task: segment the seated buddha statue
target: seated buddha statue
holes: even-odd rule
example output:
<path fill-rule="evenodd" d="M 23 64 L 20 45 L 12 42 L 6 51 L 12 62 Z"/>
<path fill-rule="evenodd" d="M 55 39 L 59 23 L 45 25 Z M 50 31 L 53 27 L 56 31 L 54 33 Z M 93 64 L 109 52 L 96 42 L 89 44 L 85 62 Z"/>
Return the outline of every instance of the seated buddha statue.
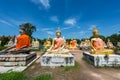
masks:
<path fill-rule="evenodd" d="M 75 38 L 71 40 L 70 43 L 70 49 L 74 49 L 72 50 L 77 49 L 78 43 L 77 45 L 77 40 Z"/>
<path fill-rule="evenodd" d="M 85 41 L 85 47 L 89 47 L 90 46 L 90 42 L 89 38 L 86 38 Z"/>
<path fill-rule="evenodd" d="M 109 48 L 114 48 L 114 44 L 113 46 L 112 41 L 111 43 L 109 38 L 107 44 L 108 49 Z"/>
<path fill-rule="evenodd" d="M 119 47 L 120 49 L 120 41 L 118 42 L 117 43 L 117 47 Z"/>
<path fill-rule="evenodd" d="M 52 53 L 65 54 L 69 53 L 69 50 L 65 49 L 65 41 L 62 37 L 61 39 L 61 32 L 59 27 L 58 30 L 56 32 L 56 38 L 53 39 L 52 46 L 51 45 L 50 49 L 47 50 L 48 53 Z"/>
<path fill-rule="evenodd" d="M 31 45 L 34 49 L 35 45 L 35 42 L 33 38 L 32 41 Z"/>
<path fill-rule="evenodd" d="M 0 52 L 1 53 L 10 53 L 14 54 L 23 53 L 29 53 L 31 44 L 30 43 L 30 38 L 25 32 L 25 28 L 22 26 L 21 25 L 19 31 L 20 35 L 18 37 L 17 35 L 16 42 L 16 43 L 9 47 L 1 51 Z"/>
<path fill-rule="evenodd" d="M 69 49 L 69 45 L 70 46 L 68 41 L 66 41 L 66 48 Z"/>
<path fill-rule="evenodd" d="M 103 48 L 105 47 L 105 45 L 104 41 L 100 38 L 98 36 L 98 29 L 97 31 L 96 26 L 93 31 L 93 37 L 95 37 L 91 39 L 91 49 L 92 47 L 91 52 L 93 54 L 113 54 L 115 52 L 111 49 L 107 49 Z"/>
<path fill-rule="evenodd" d="M 51 43 L 49 35 L 48 38 L 45 42 L 44 45 L 45 49 L 46 48 L 51 46 Z"/>
<path fill-rule="evenodd" d="M 83 41 L 81 41 L 80 46 L 82 49 L 85 45 L 85 42 Z"/>
<path fill-rule="evenodd" d="M 38 40 L 39 39 L 36 39 L 35 44 L 35 48 L 38 49 L 39 49 L 40 44 Z"/>
<path fill-rule="evenodd" d="M 11 38 L 7 45 L 4 46 L 9 47 L 14 45 L 14 43 Z"/>

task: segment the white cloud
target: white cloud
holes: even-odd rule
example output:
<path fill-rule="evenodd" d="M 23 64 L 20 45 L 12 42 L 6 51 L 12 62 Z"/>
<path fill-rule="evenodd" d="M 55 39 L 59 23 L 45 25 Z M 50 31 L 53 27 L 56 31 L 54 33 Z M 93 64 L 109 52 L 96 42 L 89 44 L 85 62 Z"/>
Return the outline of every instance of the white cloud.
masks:
<path fill-rule="evenodd" d="M 54 34 L 54 29 L 52 28 L 42 28 L 41 31 L 47 33 L 49 35 L 54 35 L 55 33 Z"/>
<path fill-rule="evenodd" d="M 53 16 L 49 18 L 51 19 L 50 20 L 54 22 L 59 22 L 58 17 L 57 16 Z"/>
<path fill-rule="evenodd" d="M 1 19 L 0 18 L 0 23 L 11 26 L 12 26 L 14 25 L 9 22 L 5 20 Z"/>
<path fill-rule="evenodd" d="M 70 18 L 72 19 L 68 19 L 63 22 L 66 24 L 71 25 L 75 25 L 76 23 L 76 19 L 74 18 Z"/>
<path fill-rule="evenodd" d="M 87 29 L 89 30 L 93 30 L 94 27 L 96 27 L 96 25 L 89 25 L 91 26 Z"/>
<path fill-rule="evenodd" d="M 45 8 L 49 8 L 50 7 L 49 0 L 39 0 Z"/>
<path fill-rule="evenodd" d="M 32 2 L 38 5 L 42 5 L 41 4 L 46 8 L 44 9 L 48 9 L 50 6 L 50 1 L 48 0 L 31 0 Z"/>
<path fill-rule="evenodd" d="M 69 26 L 71 27 L 65 27 L 60 30 L 65 30 L 73 28 L 74 27 Z"/>
<path fill-rule="evenodd" d="M 51 31 L 46 31 L 48 35 L 54 35 L 55 33 Z"/>
<path fill-rule="evenodd" d="M 53 28 L 43 28 L 40 30 L 45 31 L 53 30 Z"/>

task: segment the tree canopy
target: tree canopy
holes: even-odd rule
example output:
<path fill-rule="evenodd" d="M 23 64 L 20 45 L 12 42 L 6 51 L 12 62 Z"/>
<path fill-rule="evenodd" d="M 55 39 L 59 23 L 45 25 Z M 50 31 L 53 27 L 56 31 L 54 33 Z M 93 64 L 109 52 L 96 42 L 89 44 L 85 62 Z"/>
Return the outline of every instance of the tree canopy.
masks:
<path fill-rule="evenodd" d="M 25 34 L 29 35 L 31 38 L 34 31 L 35 33 L 36 29 L 36 26 L 35 26 L 30 23 L 25 23 L 23 24 L 22 24 L 18 27 L 22 28 L 21 27 L 25 29 Z"/>

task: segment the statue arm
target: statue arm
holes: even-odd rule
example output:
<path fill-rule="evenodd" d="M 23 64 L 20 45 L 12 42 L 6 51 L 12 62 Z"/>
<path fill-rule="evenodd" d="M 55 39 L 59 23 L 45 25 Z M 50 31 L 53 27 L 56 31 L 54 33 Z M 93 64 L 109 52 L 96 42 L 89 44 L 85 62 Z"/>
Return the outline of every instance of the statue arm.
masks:
<path fill-rule="evenodd" d="M 91 40 L 91 44 L 90 44 L 92 49 L 95 50 L 96 50 L 94 46 L 93 45 L 94 40 Z"/>
<path fill-rule="evenodd" d="M 12 46 L 7 48 L 1 51 L 0 52 L 9 52 L 9 50 L 15 48 L 15 45 Z"/>
<path fill-rule="evenodd" d="M 51 51 L 54 45 L 54 41 L 53 39 L 52 44 L 50 48 Z"/>

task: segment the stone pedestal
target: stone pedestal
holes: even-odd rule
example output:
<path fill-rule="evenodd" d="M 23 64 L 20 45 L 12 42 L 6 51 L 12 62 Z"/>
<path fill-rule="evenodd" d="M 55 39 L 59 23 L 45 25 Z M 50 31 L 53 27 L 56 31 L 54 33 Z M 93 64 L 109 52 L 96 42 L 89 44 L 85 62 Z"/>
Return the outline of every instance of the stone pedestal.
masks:
<path fill-rule="evenodd" d="M 74 66 L 74 61 L 75 63 L 74 58 L 74 57 L 71 53 L 67 54 L 56 54 L 58 53 L 54 54 L 50 54 L 46 53 L 41 57 L 41 61 L 39 62 L 41 62 L 41 66 Z"/>
<path fill-rule="evenodd" d="M 84 51 L 83 56 L 89 60 L 94 66 L 101 66 L 99 67 L 107 66 L 120 66 L 120 55 L 114 54 L 109 54 L 109 56 L 108 60 L 105 60 L 104 56 L 105 58 L 105 54 L 90 54 L 89 52 L 85 52 Z"/>
<path fill-rule="evenodd" d="M 34 52 L 29 53 L 31 54 L 21 54 L 23 53 L 19 54 L 0 54 L 0 66 L 25 66 L 30 63 L 30 62 L 36 58 L 36 53 Z"/>

